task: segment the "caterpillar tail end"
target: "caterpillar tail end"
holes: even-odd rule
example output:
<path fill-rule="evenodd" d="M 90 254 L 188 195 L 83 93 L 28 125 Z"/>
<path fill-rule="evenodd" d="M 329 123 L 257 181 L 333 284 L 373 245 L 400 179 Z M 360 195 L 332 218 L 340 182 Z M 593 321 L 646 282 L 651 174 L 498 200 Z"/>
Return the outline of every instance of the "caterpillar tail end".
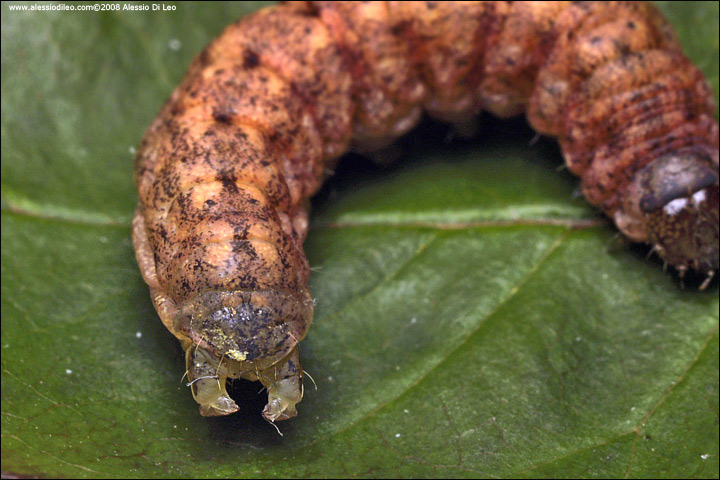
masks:
<path fill-rule="evenodd" d="M 262 383 L 268 393 L 268 401 L 262 416 L 270 422 L 289 419 L 297 415 L 296 405 L 303 397 L 303 372 L 299 362 L 298 343 L 303 338 L 312 320 L 313 301 L 307 290 L 292 294 L 271 290 L 255 291 L 209 291 L 199 294 L 182 304 L 173 321 L 173 329 L 185 340 L 187 374 L 193 397 L 200 406 L 200 413 L 205 416 L 227 415 L 237 411 L 238 407 L 225 390 L 227 378 L 241 378 Z"/>
<path fill-rule="evenodd" d="M 186 368 L 190 387 L 195 401 L 200 405 L 199 409 L 201 416 L 223 416 L 237 412 L 240 408 L 229 395 L 226 389 L 227 379 L 240 377 L 252 380 L 260 380 L 268 392 L 268 401 L 262 413 L 263 417 L 270 422 L 286 420 L 297 415 L 296 405 L 301 401 L 304 393 L 302 380 L 303 374 L 299 361 L 299 355 L 297 346 L 279 362 L 261 371 L 242 371 L 239 363 L 216 356 L 205 349 L 196 345 L 190 345 L 186 351 Z"/>

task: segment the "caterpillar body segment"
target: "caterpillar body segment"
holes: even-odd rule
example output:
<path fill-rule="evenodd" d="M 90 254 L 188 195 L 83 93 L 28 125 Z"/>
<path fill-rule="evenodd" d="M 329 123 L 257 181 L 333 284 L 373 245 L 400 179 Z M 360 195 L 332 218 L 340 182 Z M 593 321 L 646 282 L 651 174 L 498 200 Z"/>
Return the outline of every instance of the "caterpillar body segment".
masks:
<path fill-rule="evenodd" d="M 302 246 L 308 227 L 308 202 L 337 158 L 352 148 L 366 151 L 381 148 L 414 127 L 424 112 L 448 122 L 464 123 L 483 109 L 502 117 L 524 113 L 537 132 L 557 137 L 570 170 L 580 177 L 585 198 L 612 218 L 621 232 L 634 241 L 647 243 L 682 275 L 690 269 L 712 278 L 718 268 L 718 131 L 712 94 L 701 72 L 683 55 L 671 26 L 646 2 L 292 2 L 261 10 L 233 24 L 199 54 L 142 139 L 134 165 L 139 201 L 132 229 L 138 262 L 161 320 L 185 348 L 189 385 L 203 415 L 226 415 L 239 409 L 224 389 L 227 378 L 259 380 L 268 388 L 269 400 L 263 415 L 272 422 L 293 417 L 303 392 L 298 346 L 312 322 L 313 300 L 307 286 L 310 270 Z"/>

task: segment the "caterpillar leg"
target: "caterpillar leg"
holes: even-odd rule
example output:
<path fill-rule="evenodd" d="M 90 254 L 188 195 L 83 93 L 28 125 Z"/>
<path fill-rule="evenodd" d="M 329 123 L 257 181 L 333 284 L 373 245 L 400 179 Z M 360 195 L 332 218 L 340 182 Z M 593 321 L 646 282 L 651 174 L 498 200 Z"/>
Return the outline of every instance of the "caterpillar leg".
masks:
<path fill-rule="evenodd" d="M 204 416 L 217 416 L 226 415 L 236 412 L 239 408 L 235 402 L 231 399 L 226 390 L 227 370 L 222 364 L 224 360 L 211 354 L 204 349 L 191 344 L 186 350 L 186 363 L 187 373 L 193 397 L 200 406 L 200 414 Z"/>
<path fill-rule="evenodd" d="M 272 422 L 289 419 L 297 415 L 296 404 L 302 400 L 303 394 L 302 378 L 303 373 L 299 360 L 299 353 L 297 345 L 283 360 L 269 368 L 257 373 L 258 378 L 268 391 L 268 402 L 262 413 L 264 418 Z"/>

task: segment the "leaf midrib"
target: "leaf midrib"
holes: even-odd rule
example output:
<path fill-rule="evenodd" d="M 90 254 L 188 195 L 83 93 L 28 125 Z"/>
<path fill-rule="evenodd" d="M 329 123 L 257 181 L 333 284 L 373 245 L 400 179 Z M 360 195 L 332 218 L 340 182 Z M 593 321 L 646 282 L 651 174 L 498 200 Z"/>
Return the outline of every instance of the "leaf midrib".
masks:
<path fill-rule="evenodd" d="M 535 218 L 522 219 L 512 218 L 498 220 L 456 221 L 443 222 L 431 219 L 423 222 L 415 213 L 412 219 L 393 221 L 387 221 L 376 216 L 373 212 L 357 215 L 350 221 L 311 221 L 310 229 L 338 229 L 382 227 L 393 228 L 427 228 L 441 230 L 454 230 L 502 227 L 536 227 L 557 226 L 575 229 L 593 228 L 610 225 L 610 221 L 603 217 L 569 218 L 558 217 L 551 214 L 557 211 L 556 206 L 549 205 L 539 210 L 546 213 Z M 113 216 L 101 212 L 60 207 L 54 208 L 18 195 L 10 188 L 2 185 L 3 203 L 2 212 L 24 218 L 48 220 L 69 224 L 80 224 L 88 226 L 130 228 L 132 215 Z M 402 211 L 390 216 L 402 216 Z"/>

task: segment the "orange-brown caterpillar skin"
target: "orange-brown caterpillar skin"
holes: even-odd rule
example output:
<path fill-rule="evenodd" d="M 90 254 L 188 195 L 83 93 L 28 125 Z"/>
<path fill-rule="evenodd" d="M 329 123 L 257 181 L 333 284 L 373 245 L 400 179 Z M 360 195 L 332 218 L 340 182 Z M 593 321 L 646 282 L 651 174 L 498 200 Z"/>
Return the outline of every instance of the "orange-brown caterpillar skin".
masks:
<path fill-rule="evenodd" d="M 326 167 L 351 147 L 369 151 L 388 144 L 417 124 L 423 112 L 450 122 L 461 123 L 485 109 L 500 117 L 524 113 L 536 131 L 558 138 L 569 169 L 581 178 L 584 196 L 614 220 L 620 231 L 634 241 L 650 243 L 660 256 L 682 274 L 691 269 L 711 277 L 718 270 L 718 133 L 712 94 L 701 72 L 684 56 L 670 25 L 646 2 L 293 2 L 262 10 L 231 25 L 200 54 L 144 136 L 134 165 L 140 200 L 132 230 L 138 261 L 162 321 L 184 346 L 192 391 L 204 415 L 223 415 L 239 409 L 225 391 L 225 379 L 239 377 L 263 381 L 270 394 L 264 417 L 273 421 L 293 417 L 302 395 L 302 376 L 297 347 L 312 321 L 313 301 L 308 288 L 309 267 L 302 246 L 308 227 L 307 200 L 319 187 Z"/>

